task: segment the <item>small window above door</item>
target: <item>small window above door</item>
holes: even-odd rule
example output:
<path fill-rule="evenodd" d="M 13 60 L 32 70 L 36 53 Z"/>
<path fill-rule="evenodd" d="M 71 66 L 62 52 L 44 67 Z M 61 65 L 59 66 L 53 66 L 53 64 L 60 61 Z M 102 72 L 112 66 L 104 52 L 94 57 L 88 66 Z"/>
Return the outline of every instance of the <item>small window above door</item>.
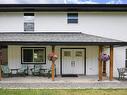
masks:
<path fill-rule="evenodd" d="M 70 57 L 71 55 L 71 51 L 64 51 L 64 56 L 66 57 Z"/>
<path fill-rule="evenodd" d="M 82 55 L 82 51 L 76 51 L 75 56 L 77 57 L 81 57 Z"/>

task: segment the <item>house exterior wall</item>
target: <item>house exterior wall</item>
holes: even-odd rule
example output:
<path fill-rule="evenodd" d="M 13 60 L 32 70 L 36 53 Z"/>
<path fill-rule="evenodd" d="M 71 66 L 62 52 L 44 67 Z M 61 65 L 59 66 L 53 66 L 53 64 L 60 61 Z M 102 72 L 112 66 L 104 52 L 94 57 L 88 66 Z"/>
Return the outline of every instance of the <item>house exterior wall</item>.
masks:
<path fill-rule="evenodd" d="M 24 19 L 23 15 L 25 14 L 21 13 L 16 13 L 18 12 L 14 13 L 13 12 L 9 13 L 10 12 L 7 13 L 3 12 L 5 13 L 1 12 L 0 13 L 0 32 L 20 32 L 24 31 L 24 27 L 23 29 L 24 25 L 23 27 Z"/>
<path fill-rule="evenodd" d="M 36 13 L 35 22 L 35 27 L 36 31 L 53 31 L 57 32 L 66 31 L 66 32 L 70 31 L 75 32 L 75 31 L 82 32 L 90 34 L 97 35 L 105 37 L 112 38 L 116 39 L 123 40 L 127 41 L 127 37 L 122 34 L 126 34 L 126 29 L 127 21 L 126 23 L 127 17 L 127 13 L 110 13 L 112 12 L 106 13 L 108 12 L 104 13 L 90 12 L 79 12 L 79 20 L 78 24 L 67 24 L 67 14 L 66 12 L 56 13 L 51 13 L 46 12 L 48 13 Z M 121 36 L 123 37 L 120 37 Z"/>
<path fill-rule="evenodd" d="M 127 36 L 126 28 L 127 22 L 127 13 L 123 12 L 102 12 L 79 12 L 79 23 L 77 24 L 67 24 L 67 12 L 35 12 L 35 20 L 34 18 L 35 26 L 35 32 L 72 32 L 82 32 L 95 35 L 111 38 L 127 41 L 126 34 Z M 0 12 L 0 32 L 9 32 L 7 31 L 15 32 L 23 32 L 24 30 L 24 16 L 24 12 L 14 12 L 8 13 L 10 12 L 4 13 Z"/>
<path fill-rule="evenodd" d="M 123 12 L 99 12 L 79 12 L 79 23 L 77 24 L 67 24 L 67 12 L 35 12 L 35 20 L 34 18 L 35 26 L 35 32 L 81 32 L 90 34 L 95 35 L 111 38 L 120 40 L 127 41 L 127 36 L 126 38 L 127 32 L 126 33 L 127 18 L 127 13 Z M 23 32 L 24 30 L 24 13 L 22 12 L 8 12 L 4 13 L 0 12 L 0 32 Z M 10 68 L 17 67 L 15 68 L 20 67 L 21 60 L 20 58 L 21 54 L 20 49 L 21 46 L 19 46 L 9 45 L 8 50 L 8 60 Z M 118 75 L 117 70 L 118 67 L 125 67 L 125 50 L 127 47 L 115 47 L 114 50 L 114 76 L 116 76 Z M 88 53 L 86 57 L 87 61 L 86 68 L 87 66 L 86 72 L 88 75 L 91 74 L 97 74 L 98 72 L 98 68 L 97 64 L 93 64 L 94 62 L 97 63 L 95 60 L 97 58 L 93 57 L 98 53 L 94 51 L 92 53 L 92 51 L 93 49 L 86 48 L 86 53 Z M 60 60 L 59 59 L 55 62 L 57 63 L 58 61 L 57 68 L 57 74 L 61 73 L 60 72 L 60 63 L 59 65 Z M 47 46 L 47 52 L 49 52 L 51 51 L 51 47 Z M 107 63 L 107 75 L 109 72 L 109 63 Z M 58 51 L 60 48 L 60 47 L 56 47 Z M 47 62 L 48 63 L 49 63 L 48 59 Z M 96 66 L 96 70 L 95 68 Z"/>
<path fill-rule="evenodd" d="M 117 68 L 125 68 L 126 52 L 127 46 L 122 46 L 124 47 L 114 47 L 113 60 L 113 75 L 114 77 L 118 77 L 118 72 Z M 106 62 L 106 73 L 108 77 L 109 75 L 109 73 L 110 69 L 109 71 L 110 64 L 110 60 Z M 103 50 L 106 54 L 110 55 L 110 48 L 104 48 Z"/>
<path fill-rule="evenodd" d="M 79 46 L 73 46 L 75 47 L 69 46 L 56 46 L 55 50 L 58 55 L 58 58 L 56 62 L 55 61 L 56 67 L 56 72 L 59 76 L 60 72 L 60 48 L 86 48 L 86 75 L 97 75 L 98 73 L 98 56 L 97 58 L 98 52 L 98 46 L 81 46 L 83 47 Z M 21 47 L 25 47 L 25 46 L 21 45 L 23 46 L 19 45 L 21 46 L 17 45 L 9 45 L 8 48 L 8 64 L 11 69 L 14 68 L 20 68 L 21 66 Z M 29 46 L 30 47 L 46 47 L 46 64 L 44 64 L 44 68 L 50 68 L 51 66 L 51 62 L 47 59 L 47 55 L 51 52 L 51 46 Z M 33 66 L 31 65 L 30 65 L 31 67 Z M 79 69 L 81 68 L 76 68 Z M 27 47 L 28 47 L 27 45 L 26 48 Z"/>
<path fill-rule="evenodd" d="M 127 46 L 123 46 L 125 47 L 115 47 L 114 50 L 114 69 L 113 67 L 114 72 L 113 73 L 115 77 L 119 75 L 118 74 L 117 68 L 125 68 L 125 65 L 126 53 Z"/>

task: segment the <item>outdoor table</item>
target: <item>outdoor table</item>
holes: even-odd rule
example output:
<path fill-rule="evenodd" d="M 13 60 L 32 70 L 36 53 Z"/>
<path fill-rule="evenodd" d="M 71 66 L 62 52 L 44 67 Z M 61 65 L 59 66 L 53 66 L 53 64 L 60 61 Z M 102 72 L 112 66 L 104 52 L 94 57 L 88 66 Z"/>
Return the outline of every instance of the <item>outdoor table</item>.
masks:
<path fill-rule="evenodd" d="M 11 69 L 12 74 L 15 75 L 18 73 L 18 69 Z M 13 73 L 14 72 L 16 73 Z"/>
<path fill-rule="evenodd" d="M 41 68 L 40 71 L 44 71 L 44 72 L 48 70 L 48 69 Z"/>

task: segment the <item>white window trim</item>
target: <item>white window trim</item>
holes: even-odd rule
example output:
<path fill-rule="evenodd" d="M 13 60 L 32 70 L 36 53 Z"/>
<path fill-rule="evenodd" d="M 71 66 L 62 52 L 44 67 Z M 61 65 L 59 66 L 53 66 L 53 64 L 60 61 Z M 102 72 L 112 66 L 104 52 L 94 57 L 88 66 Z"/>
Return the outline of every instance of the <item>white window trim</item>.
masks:
<path fill-rule="evenodd" d="M 35 48 L 32 48 L 31 47 L 29 48 L 29 47 L 26 47 L 26 48 L 25 47 L 22 47 L 21 53 L 22 52 L 22 64 L 27 64 L 28 63 L 28 64 L 34 64 L 35 63 L 35 64 L 38 63 L 41 64 L 41 63 L 43 64 L 46 63 L 46 49 L 43 47 L 42 48 L 40 47 L 40 48 L 36 48 L 36 47 Z M 35 49 L 43 49 L 45 53 L 44 55 L 45 57 L 44 57 L 44 62 L 34 62 L 34 57 L 33 57 L 33 62 L 24 62 L 23 51 L 24 49 L 32 49 L 33 50 L 33 54 L 34 54 L 34 51 Z M 34 56 L 34 55 L 33 56 Z"/>

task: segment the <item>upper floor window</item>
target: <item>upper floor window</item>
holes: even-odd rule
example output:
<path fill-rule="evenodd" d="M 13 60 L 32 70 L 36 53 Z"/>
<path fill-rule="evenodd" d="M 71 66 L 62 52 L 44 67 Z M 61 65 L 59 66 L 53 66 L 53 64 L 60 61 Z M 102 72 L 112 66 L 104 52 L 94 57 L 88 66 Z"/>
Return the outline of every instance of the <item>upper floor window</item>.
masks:
<path fill-rule="evenodd" d="M 24 31 L 34 31 L 34 13 L 24 13 Z"/>
<path fill-rule="evenodd" d="M 68 13 L 67 16 L 67 23 L 69 24 L 70 23 L 75 24 L 73 23 L 78 23 L 78 13 Z"/>

